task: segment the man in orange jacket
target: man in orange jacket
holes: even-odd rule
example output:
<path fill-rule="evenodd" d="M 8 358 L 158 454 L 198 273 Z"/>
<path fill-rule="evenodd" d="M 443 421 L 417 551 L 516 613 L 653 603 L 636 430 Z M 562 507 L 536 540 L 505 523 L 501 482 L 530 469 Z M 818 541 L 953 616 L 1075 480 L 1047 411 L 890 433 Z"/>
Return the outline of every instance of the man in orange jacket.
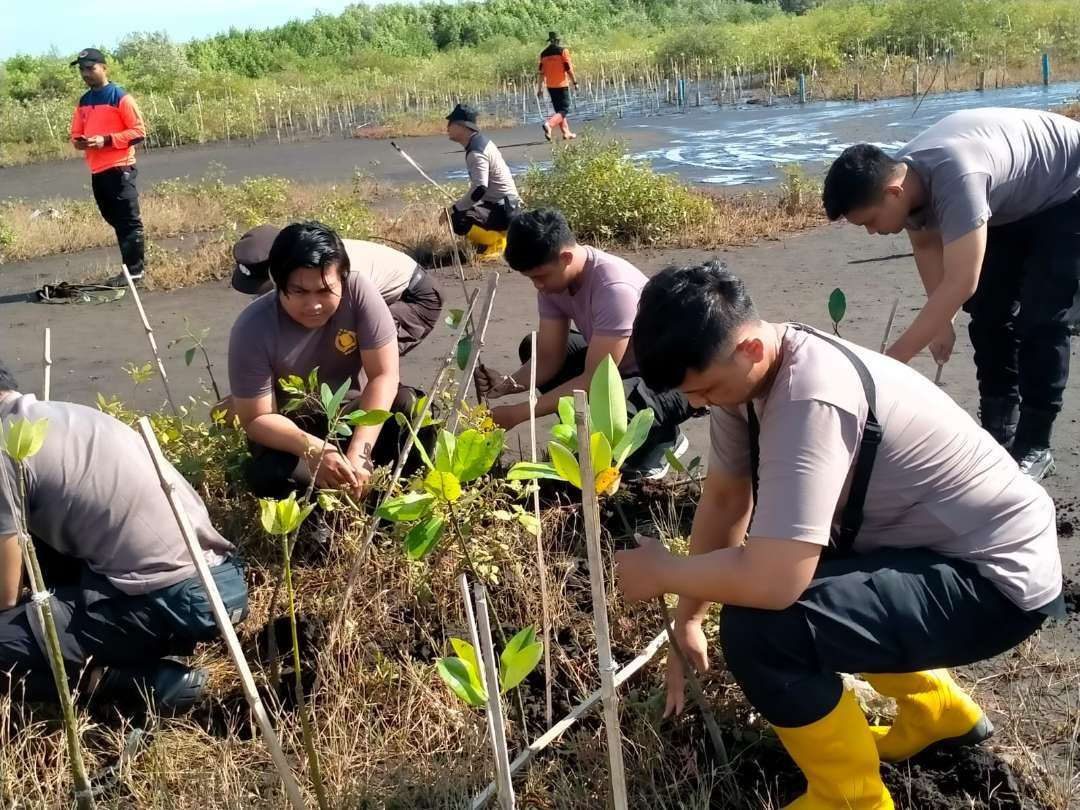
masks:
<path fill-rule="evenodd" d="M 571 132 L 567 118 L 570 111 L 570 82 L 576 89 L 578 83 L 571 63 L 569 49 L 562 46 L 556 33 L 549 31 L 548 46 L 540 53 L 537 95 L 541 99 L 546 84 L 555 112 L 553 116 L 542 124 L 545 138 L 550 141 L 553 127 L 558 126 L 564 139 L 572 139 L 577 136 Z"/>
<path fill-rule="evenodd" d="M 144 231 L 141 219 L 136 185 L 135 146 L 145 140 L 145 127 L 135 101 L 124 89 L 110 82 L 107 75 L 105 57 L 99 49 L 88 48 L 80 51 L 70 66 L 78 66 L 82 78 L 90 89 L 80 99 L 74 112 L 71 129 L 71 141 L 76 150 L 83 151 L 92 176 L 92 187 L 96 203 L 105 221 L 114 228 L 123 260 L 134 280 L 141 280 L 144 270 Z M 123 286 L 125 282 L 122 272 L 109 280 L 109 286 Z"/>

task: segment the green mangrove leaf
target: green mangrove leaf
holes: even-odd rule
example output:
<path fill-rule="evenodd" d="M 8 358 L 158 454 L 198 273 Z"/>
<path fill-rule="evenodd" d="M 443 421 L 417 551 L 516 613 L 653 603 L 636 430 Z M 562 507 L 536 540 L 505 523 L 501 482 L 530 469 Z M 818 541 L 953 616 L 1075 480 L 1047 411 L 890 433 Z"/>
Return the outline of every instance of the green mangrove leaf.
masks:
<path fill-rule="evenodd" d="M 450 503 L 456 502 L 461 497 L 462 491 L 461 485 L 454 473 L 431 470 L 425 478 L 423 485 L 425 491 L 445 502 Z"/>
<path fill-rule="evenodd" d="M 467 483 L 488 473 L 503 450 L 505 430 L 499 429 L 486 434 L 474 429 L 468 429 L 458 436 L 453 458 L 452 471 L 462 483 Z"/>
<path fill-rule="evenodd" d="M 500 657 L 500 692 L 505 693 L 519 684 L 534 670 L 542 657 L 543 645 L 535 639 L 535 628 L 528 626 L 517 633 L 507 644 Z"/>
<path fill-rule="evenodd" d="M 415 561 L 422 559 L 437 546 L 443 534 L 445 526 L 445 519 L 439 516 L 430 516 L 412 527 L 405 537 L 405 548 L 408 559 Z"/>
<path fill-rule="evenodd" d="M 653 425 L 656 416 L 652 410 L 648 408 L 638 412 L 631 421 L 621 440 L 615 446 L 613 450 L 613 462 L 616 467 L 621 467 L 629 456 L 631 455 L 644 444 Z"/>
<path fill-rule="evenodd" d="M 397 497 L 389 499 L 382 504 L 376 511 L 378 517 L 395 522 L 409 522 L 420 519 L 431 509 L 435 502 L 435 496 L 426 492 L 409 492 Z"/>
<path fill-rule="evenodd" d="M 561 478 L 576 487 L 581 488 L 581 474 L 578 460 L 567 448 L 556 442 L 550 442 L 548 446 L 553 465 Z"/>
<path fill-rule="evenodd" d="M 23 463 L 38 453 L 42 447 L 48 431 L 48 419 L 44 418 L 33 422 L 25 418 L 21 418 L 10 423 L 5 431 L 0 423 L 0 435 L 3 439 L 4 451 L 17 463 Z"/>
<path fill-rule="evenodd" d="M 481 684 L 475 667 L 460 658 L 454 657 L 440 659 L 437 665 L 438 674 L 451 690 L 467 705 L 475 707 L 485 707 L 487 699 L 487 695 Z"/>

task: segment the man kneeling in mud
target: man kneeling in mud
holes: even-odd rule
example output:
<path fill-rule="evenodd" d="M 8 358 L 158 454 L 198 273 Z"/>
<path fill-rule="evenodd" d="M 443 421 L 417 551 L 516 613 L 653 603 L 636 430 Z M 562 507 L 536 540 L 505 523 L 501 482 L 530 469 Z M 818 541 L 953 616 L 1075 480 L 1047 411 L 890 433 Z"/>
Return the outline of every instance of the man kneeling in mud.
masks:
<path fill-rule="evenodd" d="M 345 442 L 327 438 L 328 426 L 325 414 L 303 411 L 286 415 L 282 410 L 289 397 L 278 382 L 294 374 L 304 379 L 317 369 L 318 379 L 335 391 L 347 381 L 350 391 L 344 407 L 410 413 L 419 392 L 400 385 L 397 331 L 390 309 L 370 279 L 351 269 L 349 253 L 335 231 L 315 221 L 290 224 L 276 236 L 269 251 L 269 275 L 276 291 L 255 300 L 240 313 L 231 331 L 229 345 L 229 375 L 235 412 L 250 442 L 253 455 L 246 474 L 252 491 L 259 497 L 282 498 L 311 485 L 313 473 L 318 487 L 345 490 L 360 498 L 366 493 L 375 466 L 392 463 L 398 455 L 399 430 L 393 421 L 357 427 Z"/>
<path fill-rule="evenodd" d="M 1007 451 L 932 382 L 897 361 L 798 324 L 766 322 L 759 317 L 741 280 L 718 263 L 667 269 L 646 284 L 633 330 L 634 349 L 645 381 L 657 390 L 679 388 L 694 406 L 711 406 L 711 457 L 691 536 L 689 557 L 673 556 L 656 540 L 617 554 L 619 587 L 630 601 L 677 593 L 676 635 L 696 668 L 707 668 L 707 647 L 701 624 L 711 602 L 723 604 L 719 635 L 726 663 L 752 705 L 771 723 L 784 746 L 807 778 L 807 791 L 789 809 L 878 810 L 895 806 L 880 777 L 879 761 L 902 761 L 934 744 L 975 744 L 993 731 L 978 705 L 951 679 L 947 670 L 1003 653 L 1033 634 L 1048 617 L 1063 614 L 1062 581 L 1053 503 L 1044 490 L 1021 473 Z M 872 727 L 840 679 L 842 673 L 861 673 L 878 692 L 897 700 L 897 717 L 891 727 Z M 683 708 L 684 673 L 677 656 L 668 656 L 667 712 Z"/>
<path fill-rule="evenodd" d="M 208 600 L 143 441 L 132 429 L 99 410 L 71 403 L 37 401 L 33 395 L 19 393 L 12 375 L 0 364 L 0 424 L 6 432 L 14 422 L 48 420 L 43 447 L 25 462 L 26 497 L 19 497 L 18 472 L 10 456 L 0 456 L 0 691 L 34 701 L 56 701 L 56 689 L 45 652 L 44 632 L 23 589 L 23 560 L 19 541 L 20 511 L 25 510 L 27 528 L 42 567 L 71 687 L 126 711 L 142 711 L 144 694 L 151 696 L 159 711 L 176 712 L 195 705 L 207 684 L 207 670 L 188 667 L 166 656 L 191 655 L 197 642 L 217 638 L 218 632 Z M 234 548 L 213 527 L 204 504 L 188 483 L 171 467 L 166 470 L 188 515 L 232 622 L 240 621 L 247 612 L 247 588 L 242 566 L 233 557 Z"/>

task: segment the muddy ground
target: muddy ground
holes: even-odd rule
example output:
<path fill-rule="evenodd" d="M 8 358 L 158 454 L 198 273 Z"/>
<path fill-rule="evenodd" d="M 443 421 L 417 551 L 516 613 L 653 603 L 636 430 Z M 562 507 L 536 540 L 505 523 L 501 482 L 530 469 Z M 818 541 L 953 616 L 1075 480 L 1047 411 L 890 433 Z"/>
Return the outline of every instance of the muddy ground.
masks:
<path fill-rule="evenodd" d="M 851 227 L 830 226 L 754 246 L 713 252 L 697 250 L 647 250 L 624 254 L 650 275 L 670 263 L 691 263 L 717 254 L 746 279 L 761 314 L 772 320 L 798 320 L 824 328 L 828 326 L 825 302 L 833 287 L 842 287 L 847 293 L 849 317 L 841 327 L 842 336 L 877 348 L 893 298 L 902 296 L 895 329 L 900 330 L 914 317 L 923 297 L 904 238 L 871 238 Z M 53 305 L 16 302 L 0 304 L 0 357 L 13 368 L 25 391 L 41 390 L 41 329 L 52 327 L 54 398 L 92 403 L 99 392 L 117 396 L 142 409 L 160 407 L 164 400 L 158 380 L 136 387 L 120 366 L 150 361 L 146 339 L 132 301 L 126 298 L 109 304 Z M 144 299 L 177 396 L 204 398 L 205 368 L 184 366 L 184 346 L 167 346 L 183 333 L 185 317 L 196 327 L 211 327 L 208 348 L 220 386 L 227 389 L 226 346 L 230 324 L 248 300 L 221 283 L 166 293 L 146 293 Z M 1059 472 L 1045 484 L 1059 505 L 1060 544 L 1065 564 L 1070 617 L 1046 627 L 1031 654 L 1036 661 L 1080 653 L 1080 545 L 1075 531 L 1080 520 L 1080 377 L 1074 376 L 1054 440 Z M 536 320 L 534 292 L 526 281 L 498 265 L 502 275 L 483 358 L 488 365 L 507 370 L 515 368 L 517 343 Z M 918 762 L 910 766 L 934 775 L 923 780 L 927 794 L 908 798 L 911 807 L 961 806 L 929 797 L 950 779 L 1003 787 L 1013 776 L 999 758 L 973 755 L 940 763 Z M 0 277 L 0 300 L 31 289 L 40 278 L 77 271 L 91 257 L 87 254 L 9 265 Z M 969 340 L 961 327 L 955 357 L 945 370 L 942 386 L 972 414 L 977 400 Z M 429 384 L 447 347 L 449 328 L 442 324 L 403 364 L 404 381 L 422 387 Z M 1007 708 L 1015 695 L 993 675 L 1001 663 L 989 662 L 968 673 L 984 679 L 981 693 L 990 705 Z M 707 423 L 701 418 L 686 427 L 694 455 L 707 456 Z M 461 282 L 450 276 L 441 277 L 448 308 L 462 306 Z M 933 374 L 933 364 L 927 355 L 913 361 L 923 373 Z M 985 807 L 1021 807 L 989 795 Z M 1010 716 L 994 712 L 993 717 L 1000 727 L 1009 726 Z M 507 447 L 518 448 L 518 436 L 510 436 Z M 1047 688 L 1040 677 L 1031 688 Z M 521 442 L 527 447 L 527 433 L 520 432 Z M 768 761 L 752 766 L 769 769 Z"/>

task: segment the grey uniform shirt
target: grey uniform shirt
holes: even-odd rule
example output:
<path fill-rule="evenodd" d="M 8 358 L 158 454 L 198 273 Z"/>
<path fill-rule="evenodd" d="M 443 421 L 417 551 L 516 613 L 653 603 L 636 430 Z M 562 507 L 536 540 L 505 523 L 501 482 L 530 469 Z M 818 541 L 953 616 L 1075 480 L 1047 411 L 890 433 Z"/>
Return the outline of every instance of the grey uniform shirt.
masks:
<path fill-rule="evenodd" d="M 195 576 L 195 569 L 144 442 L 135 431 L 103 412 L 74 403 L 37 401 L 33 395 L 25 394 L 0 402 L 0 414 L 5 428 L 18 419 L 48 420 L 47 434 L 41 450 L 26 462 L 27 527 L 31 535 L 65 556 L 83 560 L 91 570 L 104 576 L 119 590 L 132 596 L 154 591 Z M 192 487 L 170 466 L 167 472 L 188 515 L 209 565 L 219 564 L 234 548 L 213 528 L 205 506 Z M 0 536 L 18 533 L 18 489 L 15 464 L 5 453 L 0 461 Z"/>
<path fill-rule="evenodd" d="M 924 548 L 974 564 L 980 573 L 1023 610 L 1036 610 L 1056 600 L 1063 586 L 1053 502 L 1043 488 L 1020 473 L 1017 464 L 1006 451 L 943 391 L 916 371 L 888 357 L 849 343 L 848 347 L 864 362 L 876 385 L 876 414 L 883 430 L 864 505 L 864 521 L 853 546 L 859 554 L 882 548 Z M 826 545 L 845 503 L 868 406 L 855 368 L 838 349 L 821 338 L 788 326 L 782 341 L 780 366 L 767 395 L 753 404 L 760 423 L 758 501 L 750 531 L 751 535 Z M 750 458 L 746 408 L 711 407 L 711 469 L 749 478 Z"/>
<path fill-rule="evenodd" d="M 571 321 L 589 344 L 594 336 L 613 337 L 631 337 L 641 292 L 647 281 L 643 273 L 628 261 L 590 246 L 585 246 L 587 256 L 579 286 L 574 292 L 567 290 L 557 293 L 538 293 L 538 310 L 540 319 L 558 320 L 563 319 Z M 638 370 L 631 343 L 619 364 L 620 370 L 626 374 L 635 374 Z"/>
<path fill-rule="evenodd" d="M 230 387 L 234 396 L 242 398 L 257 398 L 279 390 L 278 381 L 294 374 L 305 379 L 317 367 L 319 379 L 335 390 L 346 380 L 354 390 L 362 390 L 365 382 L 361 352 L 377 349 L 396 341 L 397 330 L 388 306 L 371 280 L 358 273 L 350 272 L 345 280 L 337 310 L 325 325 L 312 329 L 297 323 L 280 306 L 276 289 L 258 298 L 240 313 L 231 330 L 228 354 Z M 286 400 L 283 396 L 278 401 L 279 406 Z"/>
<path fill-rule="evenodd" d="M 470 181 L 470 190 L 453 204 L 455 209 L 464 211 L 481 202 L 490 203 L 498 203 L 508 197 L 519 199 L 517 187 L 510 171 L 497 146 L 482 133 L 475 133 L 466 147 L 466 164 Z M 479 201 L 473 198 L 474 193 L 480 186 L 486 189 Z"/>
<path fill-rule="evenodd" d="M 1065 202 L 1080 192 L 1080 123 L 1055 113 L 1008 108 L 985 108 L 951 113 L 900 149 L 895 158 L 909 165 L 924 183 L 928 197 L 927 205 L 913 214 L 907 225 L 909 230 L 939 229 L 945 245 L 986 224 L 991 227 L 1021 220 Z"/>

